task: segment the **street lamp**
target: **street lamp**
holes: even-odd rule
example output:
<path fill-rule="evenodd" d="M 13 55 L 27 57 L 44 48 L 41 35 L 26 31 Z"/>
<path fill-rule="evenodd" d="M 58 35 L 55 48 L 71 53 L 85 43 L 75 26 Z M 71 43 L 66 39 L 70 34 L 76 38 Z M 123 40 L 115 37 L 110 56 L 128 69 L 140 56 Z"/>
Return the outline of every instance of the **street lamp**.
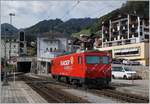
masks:
<path fill-rule="evenodd" d="M 7 71 L 6 65 L 7 61 L 6 56 L 6 31 L 7 31 L 9 30 L 4 27 L 4 48 L 5 46 L 4 51 L 5 55 L 4 56 L 4 77 L 3 84 L 1 85 L 5 86 L 9 85 L 8 82 L 7 78 L 7 74 L 6 69 Z M 4 24 L 4 26 L 5 26 L 5 25 Z"/>
<path fill-rule="evenodd" d="M 12 16 L 16 16 L 15 15 L 14 13 L 9 13 L 10 19 L 10 23 L 12 26 Z M 9 61 L 11 61 L 11 38 L 10 40 L 10 46 L 9 57 Z M 11 31 L 11 33 L 12 33 L 12 32 Z"/>
<path fill-rule="evenodd" d="M 7 31 L 9 30 L 4 27 L 5 31 L 4 32 L 4 42 L 5 50 L 4 48 L 5 53 L 4 51 L 5 55 L 4 58 L 5 56 L 4 65 L 4 80 L 2 85 L 5 86 L 5 85 L 9 85 L 8 82 L 7 78 L 7 74 L 6 69 L 7 71 L 6 63 L 7 65 L 6 52 L 6 31 Z M 10 19 L 10 23 L 12 26 L 12 16 L 16 16 L 15 15 L 14 13 L 9 13 Z M 11 40 L 10 43 L 10 48 L 9 55 L 9 59 L 10 61 L 11 48 Z M 5 25 L 4 24 L 4 26 L 5 26 Z"/>
<path fill-rule="evenodd" d="M 15 16 L 15 13 L 9 13 L 10 19 L 10 23 L 12 26 L 12 17 Z M 10 40 L 10 45 L 9 58 L 9 62 L 11 62 L 11 38 Z M 15 69 L 14 71 L 14 84 L 15 82 Z M 13 33 L 12 32 L 12 34 L 13 34 Z"/>
<path fill-rule="evenodd" d="M 12 24 L 12 16 L 15 16 L 15 13 L 9 13 L 10 19 L 10 24 Z"/>

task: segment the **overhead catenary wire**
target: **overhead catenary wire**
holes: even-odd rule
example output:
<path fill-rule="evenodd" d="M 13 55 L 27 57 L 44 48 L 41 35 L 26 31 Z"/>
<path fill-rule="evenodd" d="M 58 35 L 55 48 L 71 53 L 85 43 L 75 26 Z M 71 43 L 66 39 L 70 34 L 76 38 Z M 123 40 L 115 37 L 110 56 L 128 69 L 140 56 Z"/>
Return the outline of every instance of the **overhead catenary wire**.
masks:
<path fill-rule="evenodd" d="M 70 10 L 69 9 L 61 19 L 63 20 L 66 16 L 67 15 L 77 6 L 80 2 L 81 1 L 77 0 L 77 3 L 74 5 L 73 6 Z"/>
<path fill-rule="evenodd" d="M 70 12 L 74 10 L 73 9 L 79 5 L 80 1 L 81 0 L 77 0 L 77 2 L 74 6 L 73 4 L 73 7 L 64 14 L 62 18 L 59 19 L 61 20 L 65 20 L 67 15 L 69 15 Z M 62 22 L 61 24 L 59 24 L 53 27 L 55 28 L 52 29 L 55 29 L 59 27 L 59 26 L 63 24 Z"/>
<path fill-rule="evenodd" d="M 64 20 L 66 19 L 66 16 L 70 14 L 71 11 L 73 11 L 74 8 L 77 7 L 79 4 L 80 3 L 80 0 L 77 0 L 77 3 L 69 10 L 64 15 L 62 18 L 59 19 Z M 64 23 L 58 24 L 58 25 L 54 26 L 54 29 L 58 27 Z M 107 3 L 104 3 L 107 4 L 106 6 L 113 8 L 113 6 L 111 4 L 108 5 Z M 107 8 L 106 7 L 104 7 L 97 12 L 99 13 L 99 11 L 101 11 Z M 100 17 L 100 15 L 96 16 L 96 18 L 99 18 Z M 82 1 L 82 0 L 81 1 Z"/>
<path fill-rule="evenodd" d="M 105 5 L 103 8 L 98 11 L 98 15 L 94 18 L 98 18 L 102 15 L 100 13 L 99 15 L 99 11 L 101 11 L 107 8 L 105 6 L 109 7 L 109 8 L 114 9 L 114 6 L 112 4 L 108 3 L 101 2 Z"/>
<path fill-rule="evenodd" d="M 64 20 L 65 20 L 67 16 L 68 14 L 69 16 L 69 13 L 73 11 L 73 9 L 79 5 L 80 1 L 81 0 L 77 0 L 77 3 L 70 9 L 66 12 L 62 18 L 59 19 Z M 112 4 L 104 3 L 107 7 L 109 7 L 113 8 L 115 6 L 110 5 Z M 62 25 L 64 23 L 61 23 L 55 26 L 54 27 L 53 29 L 55 29 Z M 105 6 L 99 10 L 98 13 L 103 10 L 107 8 Z M 98 18 L 102 15 L 99 15 L 94 18 Z"/>

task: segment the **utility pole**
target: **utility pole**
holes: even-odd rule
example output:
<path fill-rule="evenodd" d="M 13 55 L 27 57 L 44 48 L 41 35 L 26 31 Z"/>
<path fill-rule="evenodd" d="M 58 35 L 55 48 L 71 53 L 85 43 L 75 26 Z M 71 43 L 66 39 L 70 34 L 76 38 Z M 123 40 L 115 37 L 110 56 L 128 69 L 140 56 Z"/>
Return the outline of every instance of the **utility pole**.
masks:
<path fill-rule="evenodd" d="M 6 31 L 7 29 L 4 27 L 4 52 L 5 54 L 4 54 L 4 80 L 2 85 L 4 86 L 10 85 L 8 84 L 8 80 L 7 80 L 7 73 L 6 70 L 7 70 L 6 63 L 7 63 L 7 59 L 6 59 Z M 4 25 L 5 26 L 5 25 Z"/>
<path fill-rule="evenodd" d="M 9 51 L 9 61 L 11 61 L 11 39 L 13 38 L 10 36 L 10 51 Z M 10 23 L 12 25 L 12 16 L 15 16 L 15 14 L 14 13 L 9 13 L 9 16 L 10 16 Z M 11 33 L 13 33 L 11 32 Z M 11 34 L 12 35 L 12 34 Z"/>
<path fill-rule="evenodd" d="M 9 62 L 11 62 L 11 41 L 13 41 L 11 40 L 12 39 L 12 37 L 10 37 L 10 51 L 9 51 Z M 15 14 L 14 13 L 9 13 L 9 16 L 10 16 L 10 23 L 12 25 L 12 16 L 15 16 Z M 14 83 L 15 83 L 15 69 L 14 69 Z M 11 33 L 12 33 L 12 32 Z M 12 34 L 11 34 L 12 35 Z"/>

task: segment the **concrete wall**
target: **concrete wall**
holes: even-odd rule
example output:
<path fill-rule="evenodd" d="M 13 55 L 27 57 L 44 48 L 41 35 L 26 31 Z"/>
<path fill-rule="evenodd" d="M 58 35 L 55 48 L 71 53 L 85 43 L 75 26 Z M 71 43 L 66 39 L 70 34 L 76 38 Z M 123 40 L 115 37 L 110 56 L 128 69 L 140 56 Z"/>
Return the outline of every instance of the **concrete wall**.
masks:
<path fill-rule="evenodd" d="M 141 76 L 142 79 L 146 79 L 149 80 L 149 67 L 142 67 L 144 68 L 140 68 L 142 69 L 137 71 L 137 72 L 139 76 Z"/>
<path fill-rule="evenodd" d="M 59 48 L 59 49 L 63 51 L 67 51 L 68 49 L 68 42 L 67 38 L 55 38 L 58 39 L 60 41 Z"/>
<path fill-rule="evenodd" d="M 144 52 L 145 57 L 144 55 L 145 60 L 148 60 L 144 63 L 147 65 L 149 65 L 149 43 L 145 44 L 145 52 L 144 50 L 145 54 Z"/>
<path fill-rule="evenodd" d="M 37 64 L 37 72 L 36 70 L 37 74 L 43 75 L 41 74 L 48 74 L 49 73 L 49 69 L 48 62 L 44 61 L 38 61 Z"/>

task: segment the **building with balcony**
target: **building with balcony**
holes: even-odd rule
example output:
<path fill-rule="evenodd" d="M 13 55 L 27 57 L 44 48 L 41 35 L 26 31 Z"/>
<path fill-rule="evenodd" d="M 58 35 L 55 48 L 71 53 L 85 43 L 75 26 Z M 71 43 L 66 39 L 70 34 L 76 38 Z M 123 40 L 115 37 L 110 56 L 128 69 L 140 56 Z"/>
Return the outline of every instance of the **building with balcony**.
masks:
<path fill-rule="evenodd" d="M 113 19 L 108 21 L 104 21 L 102 24 L 101 33 L 102 35 L 100 39 L 98 40 L 101 40 L 99 44 L 100 45 L 95 46 L 96 49 L 102 50 L 106 50 L 112 52 L 113 59 L 114 58 L 119 58 L 133 60 L 141 62 L 141 64 L 145 65 L 149 65 L 149 26 L 149 20 L 148 18 L 140 17 L 135 15 L 131 15 L 127 14 L 129 15 L 120 15 L 117 17 Z"/>

